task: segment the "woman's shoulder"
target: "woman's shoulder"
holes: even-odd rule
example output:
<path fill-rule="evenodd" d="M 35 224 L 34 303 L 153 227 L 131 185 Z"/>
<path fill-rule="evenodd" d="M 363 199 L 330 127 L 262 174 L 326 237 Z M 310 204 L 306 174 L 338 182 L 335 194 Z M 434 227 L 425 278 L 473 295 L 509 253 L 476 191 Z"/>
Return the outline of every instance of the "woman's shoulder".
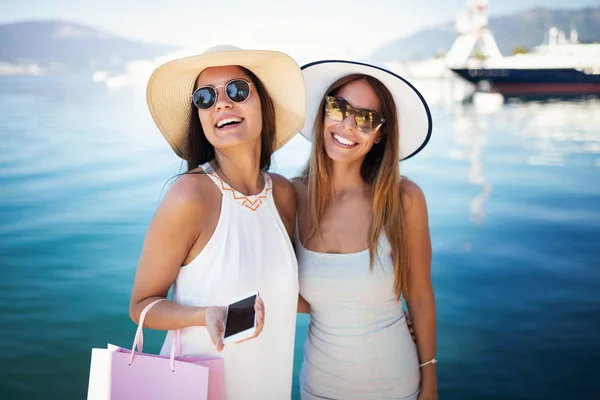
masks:
<path fill-rule="evenodd" d="M 292 237 L 294 224 L 296 219 L 296 195 L 293 187 L 290 181 L 286 178 L 278 174 L 270 174 L 273 184 L 273 197 L 278 211 L 291 238 Z"/>
<path fill-rule="evenodd" d="M 288 179 L 281 175 L 276 173 L 273 173 L 269 172 L 269 176 L 271 177 L 273 184 L 274 187 L 277 186 L 282 188 L 282 190 L 293 190 L 291 183 Z"/>
<path fill-rule="evenodd" d="M 273 195 L 277 204 L 293 206 L 295 209 L 296 199 L 296 194 L 294 188 L 292 184 L 288 179 L 283 176 L 279 174 L 273 173 L 269 173 L 270 178 L 271 177 L 273 185 Z"/>
<path fill-rule="evenodd" d="M 299 177 L 295 177 L 291 179 L 291 183 L 296 194 L 298 198 L 302 197 L 303 199 L 306 195 L 308 190 L 308 183 L 303 178 Z"/>
<path fill-rule="evenodd" d="M 414 207 L 419 208 L 424 207 L 426 203 L 424 192 L 418 184 L 412 180 L 406 177 L 400 177 L 400 192 L 402 201 L 402 205 L 404 212 L 410 212 Z"/>
<path fill-rule="evenodd" d="M 161 207 L 172 208 L 183 208 L 198 211 L 210 206 L 213 202 L 218 190 L 209 177 L 201 170 L 194 170 L 187 173 L 180 175 L 168 190 L 162 202 Z"/>
<path fill-rule="evenodd" d="M 216 208 L 221 206 L 217 202 L 219 193 L 217 188 L 205 174 L 187 173 L 178 176 L 173 184 L 169 188 L 158 206 L 151 223 L 152 229 L 164 232 L 178 232 L 178 235 L 186 235 L 197 236 L 199 230 L 203 230 L 203 221 L 207 220 L 207 216 L 211 214 Z M 211 183 L 214 188 L 209 188 Z"/>

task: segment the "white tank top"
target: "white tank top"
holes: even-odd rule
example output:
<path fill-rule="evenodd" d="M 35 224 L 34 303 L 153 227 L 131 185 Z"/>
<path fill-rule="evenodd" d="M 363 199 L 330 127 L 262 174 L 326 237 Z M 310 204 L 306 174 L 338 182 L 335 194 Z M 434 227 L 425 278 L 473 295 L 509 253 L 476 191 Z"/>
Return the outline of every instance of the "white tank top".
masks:
<path fill-rule="evenodd" d="M 297 263 L 293 247 L 276 207 L 272 192 L 272 179 L 264 172 L 265 185 L 261 193 L 248 197 L 233 189 L 217 175 L 208 162 L 201 167 L 222 192 L 221 213 L 214 233 L 199 255 L 186 266 L 182 266 L 173 287 L 172 300 L 181 305 L 200 306 L 227 305 L 230 301 L 257 289 L 265 304 L 265 326 L 259 337 L 241 343 L 225 345 L 222 352 L 217 352 L 205 327 L 189 327 L 181 330 L 181 345 L 182 355 L 212 355 L 224 358 L 226 400 L 291 399 L 295 329 L 298 293 Z M 168 332 L 160 355 L 170 355 L 173 332 Z"/>

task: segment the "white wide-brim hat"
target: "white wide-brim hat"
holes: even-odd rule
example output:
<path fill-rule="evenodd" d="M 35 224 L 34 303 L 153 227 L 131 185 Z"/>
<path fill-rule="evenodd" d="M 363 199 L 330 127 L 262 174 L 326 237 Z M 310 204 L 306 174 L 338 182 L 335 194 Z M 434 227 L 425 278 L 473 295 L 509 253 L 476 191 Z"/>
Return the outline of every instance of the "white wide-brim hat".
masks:
<path fill-rule="evenodd" d="M 384 84 L 393 96 L 397 109 L 399 132 L 399 150 L 400 160 L 408 159 L 423 149 L 429 140 L 432 132 L 432 120 L 429 108 L 424 98 L 414 86 L 405 79 L 373 61 L 322 60 L 306 64 L 301 68 L 303 73 L 306 86 L 306 116 L 304 126 L 301 130 L 301 134 L 311 142 L 314 134 L 314 126 L 321 102 L 331 84 L 343 77 L 353 74 L 362 74 L 372 76 Z"/>
<path fill-rule="evenodd" d="M 305 88 L 302 73 L 296 61 L 286 54 L 280 52 L 263 50 L 243 50 L 234 46 L 216 46 L 208 49 L 202 54 L 170 61 L 158 67 L 152 74 L 148 82 L 146 96 L 148 106 L 153 119 L 158 128 L 177 155 L 183 159 L 188 152 L 187 145 L 187 137 L 191 119 L 196 110 L 192 105 L 191 97 L 197 77 L 205 68 L 234 65 L 238 65 L 247 68 L 260 80 L 273 100 L 275 115 L 276 134 L 274 151 L 286 144 L 294 135 L 298 133 L 304 122 L 305 104 Z"/>

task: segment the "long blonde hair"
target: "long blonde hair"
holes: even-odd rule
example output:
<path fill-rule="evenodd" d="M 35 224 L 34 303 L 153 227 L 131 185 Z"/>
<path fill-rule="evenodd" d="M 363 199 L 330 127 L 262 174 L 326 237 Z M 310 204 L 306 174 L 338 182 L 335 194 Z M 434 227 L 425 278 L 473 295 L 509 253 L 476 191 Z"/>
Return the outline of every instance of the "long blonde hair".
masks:
<path fill-rule="evenodd" d="M 375 259 L 378 255 L 378 239 L 383 228 L 390 244 L 395 280 L 395 290 L 398 300 L 407 289 L 408 253 L 403 217 L 399 161 L 399 128 L 395 102 L 389 90 L 378 80 L 370 76 L 359 74 L 352 74 L 337 80 L 326 90 L 326 95 L 334 95 L 342 86 L 360 79 L 365 80 L 374 90 L 381 103 L 381 115 L 386 121 L 381 130 L 382 140 L 373 147 L 366 156 L 361 167 L 361 177 L 369 186 L 371 191 L 373 218 L 368 235 L 370 262 L 370 269 L 373 269 Z M 321 102 L 314 126 L 311 156 L 300 177 L 308 186 L 309 239 L 321 232 L 319 226 L 332 197 L 330 171 L 330 160 L 327 155 L 324 144 L 325 95 Z"/>

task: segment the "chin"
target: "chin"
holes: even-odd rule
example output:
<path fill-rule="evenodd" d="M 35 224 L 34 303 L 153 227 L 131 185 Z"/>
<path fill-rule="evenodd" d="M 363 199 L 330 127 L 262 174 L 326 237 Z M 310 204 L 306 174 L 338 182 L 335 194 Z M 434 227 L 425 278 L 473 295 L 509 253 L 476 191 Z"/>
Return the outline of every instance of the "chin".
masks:
<path fill-rule="evenodd" d="M 252 135 L 246 132 L 216 132 L 209 140 L 215 148 L 226 148 L 240 146 L 240 145 L 252 143 L 258 139 L 261 135 Z"/>
<path fill-rule="evenodd" d="M 335 162 L 346 163 L 352 163 L 357 161 L 361 157 L 357 157 L 356 154 L 349 154 L 349 152 L 341 151 L 338 149 L 331 149 L 326 147 L 326 153 L 329 159 Z"/>
<path fill-rule="evenodd" d="M 258 137 L 254 136 L 240 136 L 221 138 L 217 139 L 213 145 L 217 149 L 225 149 L 239 147 L 253 147 L 257 140 L 260 144 L 260 134 Z"/>

